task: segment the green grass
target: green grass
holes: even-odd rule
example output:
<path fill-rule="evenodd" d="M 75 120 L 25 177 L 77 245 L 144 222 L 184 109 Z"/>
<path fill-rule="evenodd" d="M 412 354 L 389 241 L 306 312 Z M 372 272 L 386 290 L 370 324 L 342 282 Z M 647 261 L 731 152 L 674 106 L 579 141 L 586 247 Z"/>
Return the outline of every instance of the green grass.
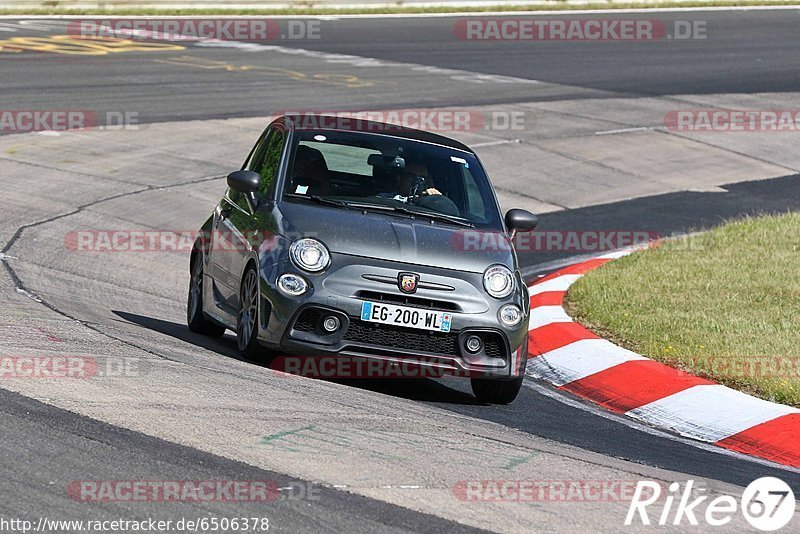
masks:
<path fill-rule="evenodd" d="M 613 3 L 601 1 L 578 5 L 558 2 L 544 5 L 503 5 L 460 7 L 433 7 L 403 6 L 401 1 L 394 7 L 383 7 L 346 9 L 327 7 L 264 8 L 225 9 L 213 8 L 176 9 L 164 8 L 153 9 L 131 8 L 81 9 L 65 7 L 58 7 L 56 0 L 52 7 L 35 9 L 27 8 L 10 8 L 0 9 L 0 15 L 137 15 L 141 16 L 200 15 L 298 15 L 388 14 L 465 13 L 524 11 L 543 11 L 566 10 L 674 8 L 693 7 L 780 6 L 798 4 L 798 0 L 745 0 L 733 1 L 717 0 L 708 2 L 687 0 L 649 2 L 645 1 L 635 2 Z"/>
<path fill-rule="evenodd" d="M 567 294 L 567 311 L 580 323 L 597 333 L 645 356 L 764 398 L 789 405 L 800 406 L 800 212 L 736 221 L 692 237 L 667 241 L 660 246 L 613 261 L 589 273 L 574 284 Z"/>

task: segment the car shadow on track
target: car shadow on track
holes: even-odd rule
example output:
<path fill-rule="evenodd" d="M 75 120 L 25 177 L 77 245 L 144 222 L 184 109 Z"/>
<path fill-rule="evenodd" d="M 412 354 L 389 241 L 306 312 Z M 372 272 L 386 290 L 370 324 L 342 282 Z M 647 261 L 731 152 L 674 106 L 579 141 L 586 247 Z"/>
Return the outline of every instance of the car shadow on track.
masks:
<path fill-rule="evenodd" d="M 415 401 L 467 405 L 483 405 L 468 392 L 450 387 L 441 381 L 429 378 L 382 378 L 368 379 L 299 377 L 300 378 L 326 381 Z M 277 371 L 282 371 L 276 364 L 276 358 L 256 360 L 245 358 L 239 354 L 234 336 L 228 335 L 221 338 L 211 338 L 191 332 L 185 324 L 173 322 L 118 310 L 112 310 L 113 314 L 126 322 L 135 324 L 147 329 L 234 359 Z M 444 382 L 453 383 L 452 379 L 445 377 Z"/>
<path fill-rule="evenodd" d="M 245 361 L 237 352 L 235 340 L 228 336 L 220 338 L 212 338 L 191 332 L 185 324 L 178 323 L 118 310 L 111 310 L 115 315 L 126 322 L 135 324 L 150 330 L 161 333 L 182 341 L 226 356 Z"/>
<path fill-rule="evenodd" d="M 484 405 L 469 393 L 449 387 L 448 385 L 437 380 L 425 378 L 384 378 L 382 379 L 325 379 L 328 381 L 393 396 L 416 401 L 439 403 L 467 405 Z"/>

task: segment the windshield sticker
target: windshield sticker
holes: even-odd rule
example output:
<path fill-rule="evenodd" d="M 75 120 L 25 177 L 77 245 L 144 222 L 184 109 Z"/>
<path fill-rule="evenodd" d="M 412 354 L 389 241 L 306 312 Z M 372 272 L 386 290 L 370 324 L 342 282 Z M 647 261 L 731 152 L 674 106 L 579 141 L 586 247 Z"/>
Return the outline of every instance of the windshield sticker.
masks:
<path fill-rule="evenodd" d="M 297 194 L 306 194 L 309 188 L 309 186 L 303 185 L 298 185 L 295 192 Z"/>
<path fill-rule="evenodd" d="M 314 138 L 314 140 L 322 142 L 327 140 L 326 136 L 322 135 L 315 135 Z"/>

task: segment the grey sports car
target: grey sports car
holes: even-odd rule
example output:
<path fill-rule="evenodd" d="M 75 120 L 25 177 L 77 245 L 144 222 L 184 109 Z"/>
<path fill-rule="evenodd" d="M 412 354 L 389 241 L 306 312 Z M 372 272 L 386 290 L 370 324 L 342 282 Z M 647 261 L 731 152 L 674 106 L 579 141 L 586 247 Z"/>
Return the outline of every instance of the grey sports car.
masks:
<path fill-rule="evenodd" d="M 190 330 L 219 337 L 228 329 L 235 331 L 240 351 L 249 357 L 283 354 L 305 357 L 356 357 L 391 365 L 413 365 L 470 378 L 474 395 L 484 403 L 509 403 L 516 398 L 523 380 L 527 354 L 529 299 L 512 244 L 514 232 L 533 231 L 537 216 L 514 208 L 503 215 L 481 162 L 466 145 L 439 135 L 380 123 L 360 121 L 357 128 L 308 126 L 290 116 L 274 120 L 259 138 L 241 169 L 227 176 L 228 189 L 201 230 L 191 255 L 187 319 Z"/>

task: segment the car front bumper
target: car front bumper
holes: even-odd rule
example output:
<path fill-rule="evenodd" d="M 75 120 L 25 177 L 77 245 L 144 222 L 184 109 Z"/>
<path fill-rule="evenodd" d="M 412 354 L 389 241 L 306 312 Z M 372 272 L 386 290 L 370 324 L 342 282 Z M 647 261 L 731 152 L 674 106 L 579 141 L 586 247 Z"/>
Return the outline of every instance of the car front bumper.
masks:
<path fill-rule="evenodd" d="M 482 274 L 431 267 L 401 264 L 375 259 L 334 255 L 332 266 L 326 272 L 316 275 L 301 272 L 289 262 L 281 262 L 262 266 L 261 294 L 262 300 L 261 326 L 259 340 L 270 349 L 298 356 L 337 356 L 380 361 L 388 365 L 409 365 L 442 373 L 498 379 L 513 379 L 521 374 L 526 360 L 528 319 L 527 290 L 517 274 L 517 289 L 510 297 L 500 300 L 489 297 L 482 288 Z M 361 321 L 361 308 L 364 301 L 380 302 L 452 313 L 451 331 L 447 333 Z M 287 271 L 303 276 L 309 283 L 309 290 L 297 297 L 287 296 L 277 288 L 277 278 Z M 412 295 L 406 295 L 388 281 L 397 278 L 398 272 L 415 272 L 435 289 L 420 288 Z M 516 304 L 523 310 L 524 320 L 513 329 L 503 328 L 497 316 L 499 308 L 506 303 Z M 329 315 L 337 316 L 342 326 L 332 334 L 321 329 L 321 321 Z M 480 337 L 484 344 L 478 353 L 470 353 L 465 346 L 466 338 L 472 335 Z"/>

